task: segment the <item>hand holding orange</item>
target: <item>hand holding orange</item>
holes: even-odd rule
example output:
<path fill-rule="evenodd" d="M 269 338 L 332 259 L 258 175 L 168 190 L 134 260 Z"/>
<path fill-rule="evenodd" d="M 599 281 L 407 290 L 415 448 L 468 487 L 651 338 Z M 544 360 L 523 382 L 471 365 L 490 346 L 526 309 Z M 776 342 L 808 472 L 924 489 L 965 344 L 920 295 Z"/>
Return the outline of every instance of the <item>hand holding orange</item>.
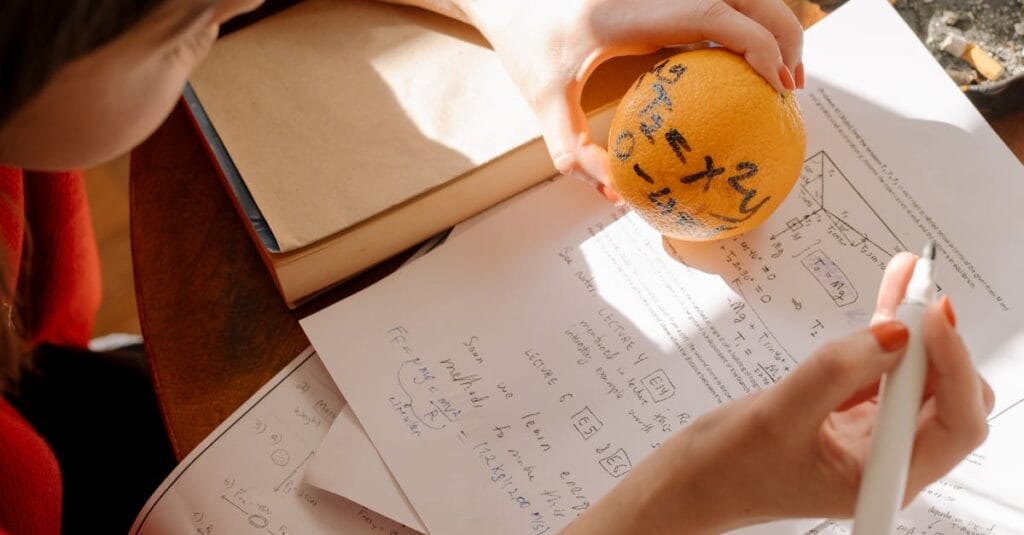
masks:
<path fill-rule="evenodd" d="M 764 221 L 782 202 L 800 174 L 806 147 L 806 137 L 801 113 L 791 92 L 778 93 L 738 55 L 720 48 L 708 48 L 681 53 L 662 62 L 638 79 L 621 101 L 612 120 L 608 145 L 612 174 L 612 185 L 623 199 L 649 223 L 666 236 L 685 240 L 704 241 L 726 238 L 750 230 Z"/>

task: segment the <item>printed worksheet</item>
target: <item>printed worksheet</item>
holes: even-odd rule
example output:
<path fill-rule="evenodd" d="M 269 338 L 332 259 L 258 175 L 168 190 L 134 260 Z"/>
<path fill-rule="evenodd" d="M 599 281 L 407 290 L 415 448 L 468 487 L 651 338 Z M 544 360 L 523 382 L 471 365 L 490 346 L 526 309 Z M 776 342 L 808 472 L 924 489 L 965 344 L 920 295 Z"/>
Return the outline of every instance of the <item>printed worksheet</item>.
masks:
<path fill-rule="evenodd" d="M 1019 318 L 1024 301 L 1024 257 L 1016 246 L 1023 223 L 1024 173 L 1021 166 L 884 0 L 853 0 L 810 31 L 806 40 L 807 89 L 798 94 L 808 128 L 808 154 L 796 187 L 776 213 L 756 231 L 720 243 L 686 244 L 665 240 L 628 210 L 610 206 L 587 186 L 571 180 L 549 182 L 457 233 L 442 247 L 375 286 L 303 320 L 302 325 L 420 519 L 434 533 L 554 533 L 604 494 L 663 440 L 709 409 L 780 381 L 821 343 L 867 325 L 885 263 L 900 250 L 918 251 L 927 239 L 936 241 L 939 290 L 951 298 L 960 318 L 960 330 L 997 397 L 989 441 L 947 478 L 930 488 L 900 517 L 904 533 L 1021 533 L 1024 509 L 1017 485 L 1024 437 L 1014 422 L 1024 410 L 1024 329 Z M 811 528 L 792 522 L 784 527 L 755 528 L 751 533 L 801 533 Z M 814 521 L 812 532 L 844 532 L 841 524 Z"/>
<path fill-rule="evenodd" d="M 253 533 L 280 535 L 331 533 L 379 535 L 417 535 L 414 531 L 388 519 L 363 506 L 302 483 L 302 473 L 332 423 L 346 404 L 317 355 L 309 347 L 262 388 L 187 456 L 157 490 L 139 514 L 130 532 L 134 534 L 198 533 L 203 535 Z"/>

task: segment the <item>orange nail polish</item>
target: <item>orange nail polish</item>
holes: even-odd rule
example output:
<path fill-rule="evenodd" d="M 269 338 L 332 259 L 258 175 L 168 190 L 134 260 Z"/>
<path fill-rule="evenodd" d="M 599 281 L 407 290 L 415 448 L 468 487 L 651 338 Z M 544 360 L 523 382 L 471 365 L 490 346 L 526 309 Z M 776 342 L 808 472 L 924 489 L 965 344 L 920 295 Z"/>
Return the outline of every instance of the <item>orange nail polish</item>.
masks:
<path fill-rule="evenodd" d="M 598 191 L 608 200 L 613 203 L 617 205 L 622 202 L 621 198 L 615 190 L 603 184 L 599 184 L 597 187 Z"/>
<path fill-rule="evenodd" d="M 949 299 L 947 296 L 943 296 L 940 301 L 940 304 L 947 319 L 951 327 L 955 328 L 957 324 L 956 317 Z"/>
<path fill-rule="evenodd" d="M 797 66 L 795 70 L 795 84 L 798 89 L 803 89 L 805 86 L 805 71 L 804 66 L 801 61 Z"/>
<path fill-rule="evenodd" d="M 890 321 L 874 325 L 870 329 L 876 340 L 883 351 L 890 352 L 898 350 L 905 346 L 909 338 L 909 332 L 906 326 L 902 323 L 898 321 Z"/>
<path fill-rule="evenodd" d="M 793 78 L 792 74 L 788 68 L 783 64 L 779 69 L 778 73 L 781 81 L 783 85 L 786 89 L 791 91 L 797 88 Z"/>

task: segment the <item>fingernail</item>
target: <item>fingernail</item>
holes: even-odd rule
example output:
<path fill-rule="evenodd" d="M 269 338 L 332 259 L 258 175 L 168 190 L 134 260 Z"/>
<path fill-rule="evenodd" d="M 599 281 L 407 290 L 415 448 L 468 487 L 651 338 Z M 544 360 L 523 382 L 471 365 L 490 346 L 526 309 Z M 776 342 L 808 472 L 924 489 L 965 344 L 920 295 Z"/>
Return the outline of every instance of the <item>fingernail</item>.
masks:
<path fill-rule="evenodd" d="M 874 325 L 870 329 L 876 340 L 883 351 L 888 352 L 899 350 L 905 346 L 909 338 L 909 332 L 906 326 L 902 323 L 898 321 L 891 321 Z"/>
<path fill-rule="evenodd" d="M 805 72 L 803 63 L 802 62 L 797 65 L 795 69 L 795 84 L 798 89 L 804 89 L 805 85 Z"/>
<path fill-rule="evenodd" d="M 617 206 L 621 206 L 624 202 L 615 190 L 603 184 L 598 184 L 597 189 L 604 197 Z"/>
<path fill-rule="evenodd" d="M 940 301 L 940 304 L 945 315 L 951 327 L 955 328 L 957 324 L 956 317 L 949 299 L 947 296 L 943 296 Z"/>
<path fill-rule="evenodd" d="M 793 76 L 789 69 L 785 65 L 781 65 L 778 72 L 780 78 L 783 85 L 786 89 L 791 91 L 796 89 L 796 85 L 794 81 Z"/>

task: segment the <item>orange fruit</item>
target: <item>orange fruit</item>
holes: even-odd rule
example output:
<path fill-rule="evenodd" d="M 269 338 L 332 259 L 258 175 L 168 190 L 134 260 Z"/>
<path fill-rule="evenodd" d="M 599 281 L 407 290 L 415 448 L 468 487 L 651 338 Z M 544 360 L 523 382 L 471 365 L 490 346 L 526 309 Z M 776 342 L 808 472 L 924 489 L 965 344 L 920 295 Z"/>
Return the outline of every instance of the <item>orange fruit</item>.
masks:
<path fill-rule="evenodd" d="M 608 147 L 612 171 L 611 183 L 626 203 L 664 235 L 684 240 L 703 241 L 727 238 L 757 227 L 781 204 L 800 174 L 806 146 L 806 136 L 801 113 L 792 93 L 779 94 L 738 55 L 720 48 L 708 48 L 680 53 L 660 63 L 639 78 L 619 103 L 611 124 Z"/>

